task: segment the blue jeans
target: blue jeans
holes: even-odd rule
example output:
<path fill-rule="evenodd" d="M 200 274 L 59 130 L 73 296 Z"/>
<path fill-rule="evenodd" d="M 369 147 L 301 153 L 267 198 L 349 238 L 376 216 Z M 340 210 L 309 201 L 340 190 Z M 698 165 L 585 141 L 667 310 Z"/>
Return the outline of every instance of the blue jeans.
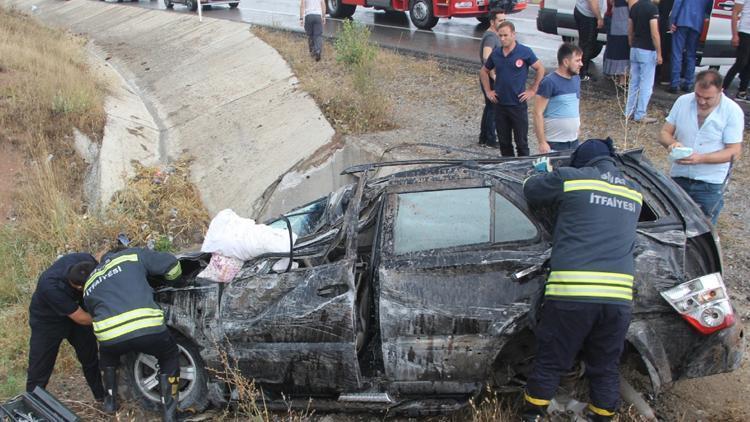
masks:
<path fill-rule="evenodd" d="M 697 45 L 699 36 L 698 32 L 690 28 L 680 26 L 672 35 L 671 68 L 671 87 L 676 88 L 680 86 L 681 78 L 681 69 L 683 61 L 683 50 L 686 57 L 686 62 L 684 80 L 682 86 L 687 87 L 694 84 Z"/>
<path fill-rule="evenodd" d="M 682 177 L 672 178 L 700 207 L 703 212 L 711 221 L 715 226 L 720 212 L 724 205 L 722 190 L 723 184 L 715 184 Z"/>
<path fill-rule="evenodd" d="M 570 151 L 574 150 L 580 145 L 578 140 L 567 142 L 548 142 L 551 150 L 550 152 L 566 151 Z"/>
<path fill-rule="evenodd" d="M 632 116 L 637 122 L 646 116 L 646 110 L 652 94 L 656 67 L 656 52 L 637 48 L 631 48 L 630 53 L 630 83 L 625 113 L 627 117 Z"/>

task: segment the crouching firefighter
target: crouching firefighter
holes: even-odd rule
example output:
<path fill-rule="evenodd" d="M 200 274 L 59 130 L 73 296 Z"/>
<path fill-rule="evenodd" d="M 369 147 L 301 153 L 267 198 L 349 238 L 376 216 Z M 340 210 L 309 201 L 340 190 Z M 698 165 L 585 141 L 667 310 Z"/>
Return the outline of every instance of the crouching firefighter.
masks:
<path fill-rule="evenodd" d="M 562 167 L 548 173 L 531 176 L 524 182 L 524 194 L 531 207 L 552 207 L 556 212 L 549 277 L 545 286 L 545 298 L 536 332 L 537 351 L 525 393 L 525 409 L 522 415 L 522 421 L 541 421 L 546 415 L 546 409 L 555 394 L 562 374 L 570 371 L 580 351 L 590 384 L 590 403 L 586 409 L 589 421 L 609 421 L 619 407 L 619 362 L 631 317 L 632 305 L 636 228 L 643 199 L 638 186 L 624 178 L 614 160 L 612 140 L 587 140 L 575 150 L 571 157 L 570 167 Z M 547 157 L 534 162 L 537 171 L 551 171 Z"/>
<path fill-rule="evenodd" d="M 158 358 L 160 387 L 164 421 L 175 421 L 177 416 L 177 396 L 179 385 L 179 354 L 177 344 L 170 334 L 164 322 L 163 312 L 153 300 L 153 291 L 147 280 L 147 276 L 162 276 L 168 281 L 175 281 L 182 275 L 179 261 L 171 254 L 136 248 L 130 248 L 106 255 L 85 283 L 83 290 L 84 302 L 92 315 L 94 333 L 99 344 L 100 362 L 104 373 L 105 395 L 104 412 L 113 413 L 118 409 L 117 396 L 117 368 L 121 355 L 133 352 L 152 355 Z"/>

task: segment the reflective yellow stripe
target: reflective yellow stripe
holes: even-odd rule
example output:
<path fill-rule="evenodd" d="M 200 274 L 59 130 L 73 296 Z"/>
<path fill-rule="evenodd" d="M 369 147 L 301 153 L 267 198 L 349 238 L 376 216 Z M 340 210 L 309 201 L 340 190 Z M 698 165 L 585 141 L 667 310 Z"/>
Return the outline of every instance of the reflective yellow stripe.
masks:
<path fill-rule="evenodd" d="M 633 275 L 622 273 L 605 272 L 589 271 L 553 271 L 550 273 L 550 277 L 554 276 L 567 277 L 565 276 L 580 277 L 599 277 L 630 281 L 634 279 Z"/>
<path fill-rule="evenodd" d="M 632 289 L 613 286 L 597 286 L 593 287 L 583 286 L 551 285 L 547 285 L 545 291 L 545 295 L 569 297 L 591 297 L 610 298 L 626 300 L 632 300 Z"/>
<path fill-rule="evenodd" d="M 128 254 L 116 258 L 105 264 L 102 268 L 91 274 L 84 286 L 84 290 L 96 279 L 104 274 L 116 266 L 124 262 L 137 262 L 138 258 L 137 254 Z"/>
<path fill-rule="evenodd" d="M 545 406 L 550 404 L 550 400 L 539 399 L 529 396 L 526 392 L 524 395 L 524 399 L 528 402 L 536 406 Z"/>
<path fill-rule="evenodd" d="M 632 288 L 633 284 L 633 275 L 615 273 L 576 271 L 552 271 L 547 282 L 554 283 L 569 283 L 611 285 L 615 285 L 625 287 Z"/>
<path fill-rule="evenodd" d="M 167 273 L 165 276 L 166 281 L 167 280 L 174 280 L 178 278 L 181 274 L 181 266 L 179 260 Z"/>
<path fill-rule="evenodd" d="M 623 197 L 634 201 L 642 205 L 642 194 L 634 190 L 624 186 L 611 184 L 601 180 L 586 179 L 584 180 L 570 180 L 564 182 L 564 192 L 583 190 L 593 190 L 607 193 Z"/>
<path fill-rule="evenodd" d="M 136 319 L 146 317 L 163 317 L 163 311 L 159 309 L 149 308 L 139 308 L 99 321 L 93 321 L 93 327 L 95 332 L 103 331 L 120 324 Z"/>
<path fill-rule="evenodd" d="M 588 404 L 588 408 L 593 412 L 601 416 L 606 416 L 610 417 L 615 415 L 615 413 L 611 411 L 597 407 L 592 404 Z"/>
<path fill-rule="evenodd" d="M 147 318 L 134 321 L 106 331 L 103 333 L 95 333 L 97 340 L 101 342 L 110 340 L 140 329 L 162 325 L 163 321 L 163 317 L 153 317 L 151 318 Z"/>

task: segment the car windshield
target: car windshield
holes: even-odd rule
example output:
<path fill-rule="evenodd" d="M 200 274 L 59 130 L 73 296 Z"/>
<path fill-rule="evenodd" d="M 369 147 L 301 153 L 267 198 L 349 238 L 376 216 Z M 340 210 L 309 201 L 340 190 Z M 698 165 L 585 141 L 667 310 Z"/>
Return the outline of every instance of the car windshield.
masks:
<path fill-rule="evenodd" d="M 328 198 L 324 197 L 303 207 L 286 214 L 285 215 L 289 220 L 293 231 L 299 238 L 304 237 L 315 232 L 319 227 L 326 208 Z M 282 219 L 277 219 L 268 225 L 272 227 L 286 229 L 286 222 Z"/>

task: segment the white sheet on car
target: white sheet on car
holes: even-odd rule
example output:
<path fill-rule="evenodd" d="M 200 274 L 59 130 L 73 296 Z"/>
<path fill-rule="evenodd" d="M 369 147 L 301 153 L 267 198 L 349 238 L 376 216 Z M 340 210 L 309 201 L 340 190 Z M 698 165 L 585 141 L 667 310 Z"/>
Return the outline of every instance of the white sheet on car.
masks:
<path fill-rule="evenodd" d="M 266 253 L 289 253 L 290 245 L 289 234 L 286 229 L 273 228 L 263 224 L 258 224 L 252 219 L 240 217 L 230 209 L 226 209 L 219 212 L 211 221 L 202 246 L 201 251 L 209 253 L 215 253 L 245 261 Z M 296 241 L 297 235 L 292 232 L 292 244 Z"/>

